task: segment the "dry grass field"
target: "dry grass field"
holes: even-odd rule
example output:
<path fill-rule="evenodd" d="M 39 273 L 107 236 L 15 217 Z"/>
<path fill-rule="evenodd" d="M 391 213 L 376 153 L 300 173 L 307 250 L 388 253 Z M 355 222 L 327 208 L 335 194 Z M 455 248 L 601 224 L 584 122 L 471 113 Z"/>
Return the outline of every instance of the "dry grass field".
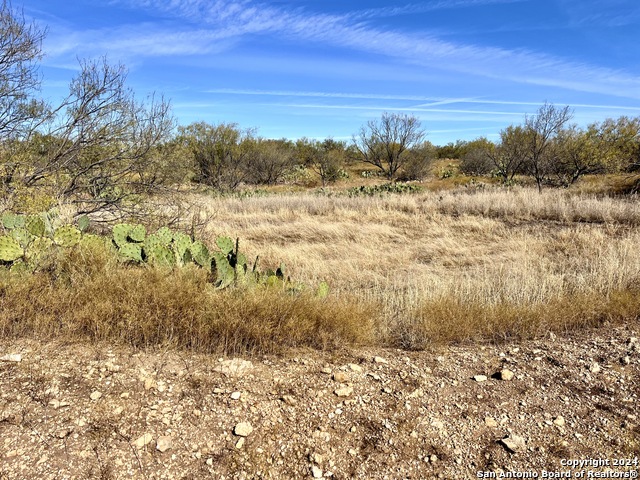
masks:
<path fill-rule="evenodd" d="M 238 199 L 200 199 L 208 236 L 223 234 L 241 238 L 245 249 L 270 265 L 284 260 L 292 277 L 312 284 L 324 279 L 330 284 L 335 297 L 347 296 L 375 304 L 379 340 L 419 349 L 430 342 L 534 335 L 639 313 L 635 294 L 640 268 L 638 251 L 640 208 L 635 199 L 598 197 L 551 190 L 539 194 L 532 189 L 472 191 L 458 190 L 443 192 L 353 198 L 305 193 Z"/>
<path fill-rule="evenodd" d="M 287 346 L 333 347 L 348 344 L 365 344 L 417 349 L 446 342 L 531 338 L 558 331 L 637 318 L 640 314 L 639 282 L 640 206 L 633 197 L 606 197 L 549 190 L 542 193 L 526 188 L 505 189 L 491 187 L 398 195 L 350 196 L 334 193 L 295 192 L 248 196 L 215 197 L 190 192 L 182 197 L 202 224 L 200 235 L 211 244 L 218 235 L 238 236 L 243 251 L 266 267 L 276 268 L 283 261 L 291 278 L 309 285 L 306 293 L 295 295 L 276 289 L 234 289 L 219 292 L 208 287 L 204 273 L 189 269 L 178 272 L 161 272 L 123 266 L 104 252 L 79 251 L 30 278 L 2 277 L 0 284 L 0 334 L 7 335 L 37 334 L 114 340 L 139 346 L 167 344 L 190 349 L 231 353 L 275 351 Z M 315 298 L 312 288 L 324 279 L 332 290 L 326 299 Z"/>

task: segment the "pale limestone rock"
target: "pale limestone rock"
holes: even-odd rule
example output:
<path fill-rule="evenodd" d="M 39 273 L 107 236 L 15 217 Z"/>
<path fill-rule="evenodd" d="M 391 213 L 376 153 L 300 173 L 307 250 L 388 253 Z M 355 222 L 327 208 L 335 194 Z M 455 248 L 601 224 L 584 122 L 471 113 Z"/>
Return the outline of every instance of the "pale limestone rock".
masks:
<path fill-rule="evenodd" d="M 234 428 L 234 434 L 238 436 L 245 437 L 249 435 L 253 432 L 253 428 L 251 424 L 248 422 L 239 422 Z"/>

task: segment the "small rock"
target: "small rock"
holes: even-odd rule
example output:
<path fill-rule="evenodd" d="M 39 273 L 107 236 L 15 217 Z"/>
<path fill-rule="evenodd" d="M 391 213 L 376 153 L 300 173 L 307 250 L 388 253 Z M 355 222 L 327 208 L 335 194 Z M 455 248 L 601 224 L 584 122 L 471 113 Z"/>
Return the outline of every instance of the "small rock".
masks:
<path fill-rule="evenodd" d="M 438 429 L 443 429 L 444 427 L 444 423 L 441 421 L 436 419 L 431 422 L 431 426 L 432 426 Z"/>
<path fill-rule="evenodd" d="M 241 397 L 241 392 L 237 391 L 231 393 L 230 398 L 233 400 L 239 400 Z"/>
<path fill-rule="evenodd" d="M 513 379 L 514 378 L 514 374 L 511 370 L 505 369 L 504 369 L 499 372 L 499 378 L 504 381 L 509 381 Z"/>
<path fill-rule="evenodd" d="M 408 398 L 416 398 L 423 397 L 424 395 L 424 391 L 422 388 L 418 388 L 408 395 Z"/>
<path fill-rule="evenodd" d="M 521 437 L 513 434 L 499 441 L 512 453 L 517 453 L 526 450 L 526 441 Z"/>
<path fill-rule="evenodd" d="M 311 470 L 313 478 L 322 478 L 323 474 L 323 470 L 319 467 L 317 465 L 313 465 L 311 468 Z"/>
<path fill-rule="evenodd" d="M 351 386 L 347 386 L 345 387 L 336 389 L 334 392 L 338 397 L 347 397 L 353 394 L 353 389 Z"/>
<path fill-rule="evenodd" d="M 321 369 L 321 373 L 327 374 L 331 374 L 332 373 L 332 369 L 328 367 L 325 367 Z"/>
<path fill-rule="evenodd" d="M 434 463 L 438 461 L 438 459 L 437 455 L 434 454 L 430 456 L 429 459 L 431 463 Z"/>
<path fill-rule="evenodd" d="M 631 359 L 629 355 L 627 355 L 623 357 L 622 356 L 621 360 L 620 360 L 623 365 L 629 365 L 631 363 Z"/>
<path fill-rule="evenodd" d="M 318 453 L 314 453 L 309 455 L 309 460 L 314 463 L 320 465 L 324 462 L 324 456 Z"/>
<path fill-rule="evenodd" d="M 145 433 L 133 442 L 133 446 L 137 447 L 138 448 L 142 448 L 152 442 L 153 438 L 153 436 L 149 433 Z"/>
<path fill-rule="evenodd" d="M 160 436 L 157 440 L 156 445 L 156 449 L 159 451 L 163 453 L 171 448 L 172 448 L 172 437 L 170 436 Z"/>
<path fill-rule="evenodd" d="M 70 404 L 70 403 L 65 401 L 61 401 L 56 399 L 54 399 L 49 402 L 49 404 L 55 409 L 63 408 L 71 405 Z"/>
<path fill-rule="evenodd" d="M 285 395 L 281 397 L 281 400 L 288 405 L 293 406 L 297 404 L 297 402 L 296 398 L 290 395 Z"/>
<path fill-rule="evenodd" d="M 553 424 L 557 425 L 555 426 L 564 427 L 565 425 L 565 420 L 562 416 L 558 416 L 553 420 Z"/>
<path fill-rule="evenodd" d="M 591 373 L 597 374 L 598 373 L 601 371 L 601 368 L 598 363 L 593 363 L 590 367 L 589 369 Z"/>
<path fill-rule="evenodd" d="M 102 393 L 98 391 L 93 391 L 90 395 L 90 399 L 94 401 L 95 401 L 101 398 L 102 397 Z"/>
<path fill-rule="evenodd" d="M 0 356 L 0 361 L 15 362 L 21 362 L 22 360 L 22 355 L 20 354 L 6 354 L 1 357 Z"/>
<path fill-rule="evenodd" d="M 351 363 L 351 364 L 348 365 L 350 369 L 354 372 L 358 372 L 358 373 L 363 371 L 363 368 L 359 365 Z"/>
<path fill-rule="evenodd" d="M 224 374 L 228 376 L 240 376 L 244 374 L 249 369 L 253 368 L 252 362 L 235 358 L 237 359 L 226 360 L 222 361 L 214 370 Z"/>
<path fill-rule="evenodd" d="M 124 410 L 125 409 L 121 406 L 119 406 L 115 408 L 112 413 L 115 415 L 121 415 Z"/>
<path fill-rule="evenodd" d="M 237 449 L 242 449 L 244 445 L 246 440 L 245 437 L 242 437 L 236 442 L 235 447 Z"/>
<path fill-rule="evenodd" d="M 238 436 L 245 437 L 249 435 L 253 432 L 253 428 L 251 424 L 248 422 L 239 422 L 234 428 L 234 434 Z"/>
<path fill-rule="evenodd" d="M 485 417 L 484 421 L 485 425 L 491 428 L 495 428 L 498 427 L 498 424 L 496 420 L 491 417 Z"/>
<path fill-rule="evenodd" d="M 476 375 L 472 378 L 477 382 L 482 382 L 487 381 L 487 376 L 485 375 Z"/>
<path fill-rule="evenodd" d="M 374 363 L 383 364 L 388 364 L 388 361 L 384 358 L 379 356 L 375 356 L 373 360 Z"/>
<path fill-rule="evenodd" d="M 346 373 L 342 372 L 335 372 L 333 375 L 333 379 L 337 382 L 341 383 L 345 383 L 348 381 L 349 377 Z"/>
<path fill-rule="evenodd" d="M 157 383 L 154 379 L 150 378 L 146 378 L 144 381 L 144 388 L 147 392 L 148 391 L 152 389 L 157 389 Z"/>

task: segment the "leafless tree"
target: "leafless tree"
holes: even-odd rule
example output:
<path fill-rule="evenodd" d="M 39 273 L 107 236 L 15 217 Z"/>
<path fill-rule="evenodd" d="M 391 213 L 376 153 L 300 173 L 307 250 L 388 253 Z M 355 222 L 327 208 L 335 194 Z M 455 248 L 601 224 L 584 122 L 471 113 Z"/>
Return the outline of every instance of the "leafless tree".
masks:
<path fill-rule="evenodd" d="M 150 97 L 147 102 L 138 102 L 131 90 L 126 87 L 126 69 L 121 65 L 111 66 L 104 58 L 98 61 L 82 62 L 80 74 L 72 81 L 69 95 L 51 114 L 43 134 L 37 138 L 41 142 L 39 155 L 33 159 L 23 182 L 28 186 L 35 186 L 42 183 L 54 185 L 60 197 L 78 205 L 80 214 L 120 208 L 128 197 L 153 190 L 160 183 L 159 172 L 151 163 L 150 151 L 164 140 L 173 127 L 169 104 L 161 98 Z"/>
<path fill-rule="evenodd" d="M 22 138 L 30 131 L 30 127 L 34 120 L 40 118 L 44 110 L 45 106 L 43 102 L 34 98 L 33 94 L 37 91 L 40 85 L 39 64 L 41 53 L 42 42 L 46 32 L 35 24 L 26 22 L 23 14 L 13 10 L 11 2 L 4 0 L 0 6 L 0 141 L 5 141 L 17 138 Z"/>
<path fill-rule="evenodd" d="M 379 168 L 389 179 L 393 178 L 409 157 L 408 150 L 418 146 L 422 141 L 427 133 L 422 129 L 420 120 L 414 116 L 398 114 L 383 113 L 381 120 L 370 120 L 352 140 L 359 153 L 362 160 Z"/>
<path fill-rule="evenodd" d="M 546 103 L 538 109 L 535 115 L 525 117 L 524 129 L 527 137 L 524 168 L 535 180 L 540 192 L 544 183 L 553 172 L 554 154 L 555 139 L 573 115 L 569 106 L 560 108 L 548 103 Z"/>

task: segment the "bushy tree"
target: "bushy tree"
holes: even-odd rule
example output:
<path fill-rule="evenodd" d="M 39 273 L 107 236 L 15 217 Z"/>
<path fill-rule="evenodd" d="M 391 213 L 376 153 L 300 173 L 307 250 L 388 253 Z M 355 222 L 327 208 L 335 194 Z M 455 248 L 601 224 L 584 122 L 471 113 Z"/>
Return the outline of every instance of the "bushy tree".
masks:
<path fill-rule="evenodd" d="M 242 130 L 236 123 L 222 123 L 215 125 L 211 125 L 205 122 L 197 122 L 185 127 L 179 127 L 180 140 L 189 150 L 196 173 L 195 181 L 214 187 L 220 190 L 234 190 L 247 179 L 248 173 L 246 166 L 254 137 L 253 130 Z"/>
<path fill-rule="evenodd" d="M 319 176 L 323 187 L 338 180 L 341 175 L 348 156 L 346 143 L 327 138 L 323 141 L 311 140 L 307 138 L 302 138 L 296 142 L 296 154 L 300 162 Z"/>
<path fill-rule="evenodd" d="M 268 139 L 259 138 L 247 140 L 247 151 L 245 168 L 246 170 L 246 183 L 272 185 L 281 181 L 285 173 L 292 168 L 295 163 L 295 152 L 293 143 L 285 139 L 276 140 Z"/>
<path fill-rule="evenodd" d="M 465 142 L 465 153 L 462 155 L 460 163 L 460 171 L 467 175 L 489 175 L 494 171 L 495 166 L 491 159 L 494 154 L 496 148 L 495 144 L 483 136 L 470 142 Z"/>
<path fill-rule="evenodd" d="M 399 169 L 401 169 L 411 156 L 410 150 L 420 145 L 426 134 L 422 128 L 420 120 L 414 116 L 388 113 L 384 112 L 380 120 L 372 120 L 362 127 L 359 133 L 353 137 L 353 143 L 359 152 L 361 160 L 377 167 L 391 180 L 395 177 Z"/>
<path fill-rule="evenodd" d="M 436 147 L 431 142 L 425 141 L 420 144 L 415 146 L 407 151 L 407 157 L 404 162 L 398 178 L 403 181 L 420 180 L 424 179 L 427 175 L 434 159 L 437 157 Z"/>

